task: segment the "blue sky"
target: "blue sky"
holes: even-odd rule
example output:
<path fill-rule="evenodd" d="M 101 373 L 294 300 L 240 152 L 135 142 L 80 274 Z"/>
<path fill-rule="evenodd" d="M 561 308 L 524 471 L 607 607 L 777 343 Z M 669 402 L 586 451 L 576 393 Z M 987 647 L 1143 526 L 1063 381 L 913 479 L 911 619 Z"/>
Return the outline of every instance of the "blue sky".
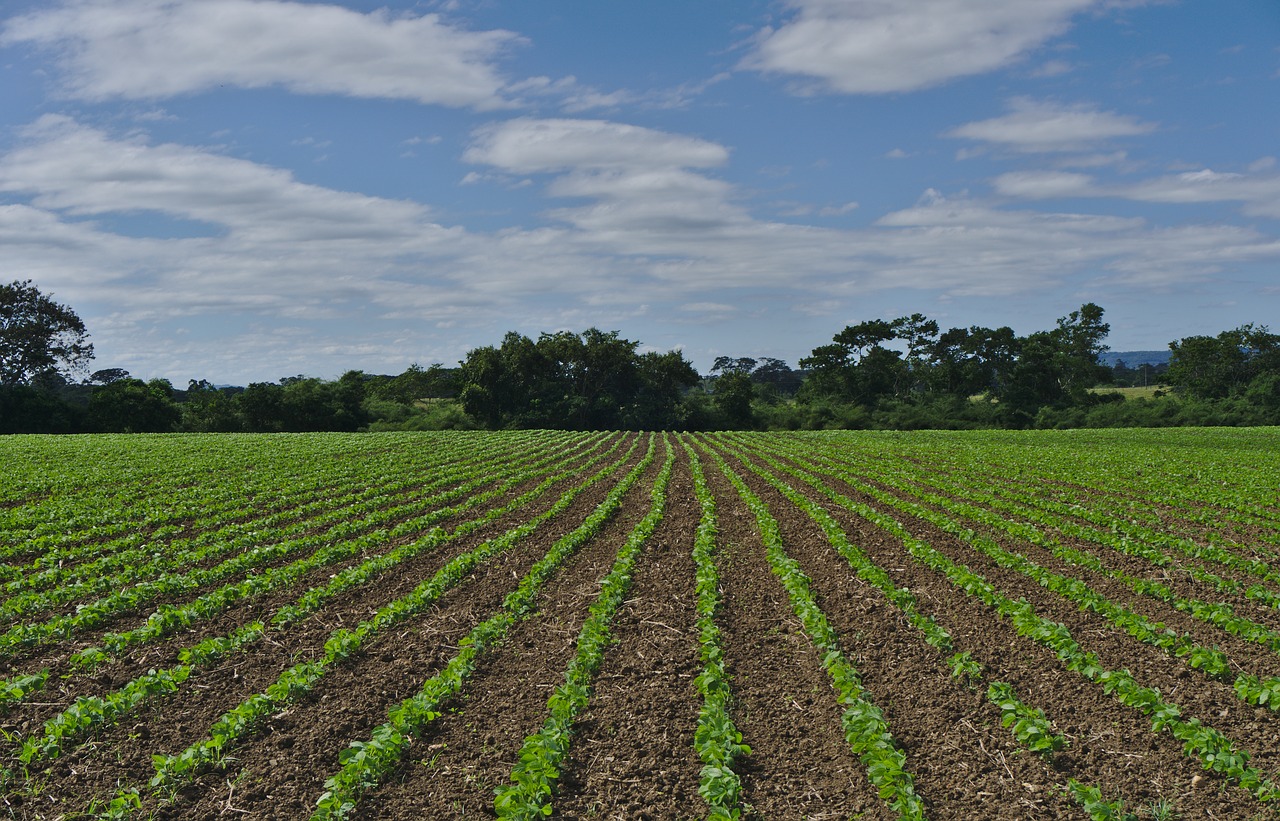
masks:
<path fill-rule="evenodd" d="M 720 354 L 797 360 L 849 323 L 922 312 L 946 327 L 980 325 L 1039 331 L 1088 300 L 1105 307 L 1112 349 L 1163 349 L 1170 340 L 1255 323 L 1280 325 L 1280 10 L 1275 1 L 1039 0 L 716 0 L 628 3 L 581 0 L 321 3 L 266 0 L 6 0 L 0 13 L 0 280 L 28 279 L 81 313 L 98 351 L 95 367 L 124 367 L 136 376 L 246 384 L 299 373 L 330 378 L 352 368 L 395 374 L 414 362 L 451 364 L 512 329 L 525 333 L 603 327 L 657 350 L 680 348 L 704 372 Z"/>

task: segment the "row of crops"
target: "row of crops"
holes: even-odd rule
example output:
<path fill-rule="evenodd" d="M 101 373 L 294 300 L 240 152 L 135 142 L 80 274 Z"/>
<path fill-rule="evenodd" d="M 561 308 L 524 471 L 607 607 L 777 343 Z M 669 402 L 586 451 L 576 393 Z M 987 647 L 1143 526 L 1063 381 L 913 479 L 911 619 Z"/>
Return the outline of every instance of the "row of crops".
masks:
<path fill-rule="evenodd" d="M 0 441 L 7 469 L 0 480 L 0 818 L 406 817 L 795 818 L 1270 818 L 1280 804 L 1280 458 L 1274 429 L 1161 431 L 723 434 L 525 432 L 349 435 L 8 437 Z"/>

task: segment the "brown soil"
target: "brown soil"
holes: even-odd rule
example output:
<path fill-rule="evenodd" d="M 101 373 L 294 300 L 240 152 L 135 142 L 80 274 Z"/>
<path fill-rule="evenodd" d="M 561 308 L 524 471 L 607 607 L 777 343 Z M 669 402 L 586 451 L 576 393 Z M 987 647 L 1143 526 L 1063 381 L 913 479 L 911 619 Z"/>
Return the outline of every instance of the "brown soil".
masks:
<path fill-rule="evenodd" d="M 58 760 L 36 778 L 51 782 L 43 791 L 47 797 L 75 807 L 75 795 L 107 796 L 121 776 L 127 783 L 144 784 L 151 774 L 151 754 L 161 752 L 173 754 L 206 735 L 213 721 L 245 698 L 264 689 L 276 680 L 281 672 L 296 663 L 319 655 L 331 631 L 340 626 L 354 626 L 386 603 L 403 596 L 452 558 L 544 510 L 566 489 L 581 479 L 571 478 L 549 489 L 532 509 L 517 510 L 433 552 L 417 556 L 367 587 L 357 588 L 331 601 L 319 614 L 284 631 L 273 631 L 249 653 L 233 657 L 219 667 L 195 670 L 176 696 L 166 697 L 114 728 L 98 733 L 92 741 Z M 108 691 L 147 670 L 145 660 L 130 659 L 89 677 L 80 677 L 73 695 Z M 30 733 L 46 718 L 67 705 L 65 700 L 51 700 L 20 705 L 4 720 L 10 728 Z M 283 592 L 257 604 L 264 608 L 251 617 L 262 618 L 281 604 L 292 602 L 302 590 L 293 588 L 291 596 Z M 606 492 L 593 488 L 554 521 L 580 521 L 588 497 Z M 225 614 L 207 627 L 234 629 L 233 614 Z M 365 657 L 386 654 L 372 643 L 366 647 Z M 475 622 L 462 620 L 460 638 Z M 485 568 L 490 575 L 499 571 L 499 563 Z M 318 731 L 328 736 L 330 729 L 317 724 Z M 358 690 L 351 697 L 361 700 Z M 56 690 L 41 695 L 47 699 Z M 397 635 L 413 628 L 405 626 Z M 471 602 L 463 596 L 464 607 Z"/>
<path fill-rule="evenodd" d="M 719 451 L 777 518 L 784 547 L 811 579 L 811 592 L 887 723 L 931 819 L 1085 818 L 1063 789 L 1073 777 L 1147 818 L 1159 801 L 1169 801 L 1177 818 L 1263 819 L 1271 809 L 1185 755 L 1179 741 L 1065 666 L 1043 645 L 1017 635 L 1010 623 L 913 558 L 900 540 L 795 479 L 783 479 L 829 512 L 850 539 L 952 637 L 953 651 L 932 648 L 881 591 L 860 579 L 811 518 L 720 446 Z M 686 454 L 678 448 L 664 519 L 641 552 L 627 600 L 613 620 L 613 635 L 552 797 L 554 817 L 568 819 L 689 819 L 706 817 L 693 738 L 701 702 L 692 549 L 700 514 Z M 556 539 L 577 527 L 619 478 L 620 472 L 465 579 L 426 612 L 373 636 L 358 655 L 329 669 L 309 695 L 279 711 L 231 749 L 226 768 L 202 774 L 170 803 L 148 797 L 146 809 L 160 819 L 307 818 L 349 743 L 369 738 L 393 706 L 412 695 L 456 653 L 458 641 L 491 613 Z M 732 717 L 752 751 L 738 762 L 747 819 L 893 819 L 842 732 L 841 711 L 828 675 L 770 566 L 755 518 L 715 463 L 701 458 L 718 508 L 722 643 L 733 693 Z M 523 739 L 543 726 L 549 694 L 560 682 L 599 584 L 631 530 L 648 509 L 661 454 L 610 522 L 548 581 L 534 612 L 483 657 L 458 698 L 413 742 L 399 768 L 362 799 L 354 816 L 363 819 L 492 818 L 495 787 L 508 783 Z M 561 482 L 525 508 L 418 557 L 243 653 L 194 674 L 176 693 L 147 705 L 63 756 L 15 776 L 0 801 L 0 818 L 71 819 L 124 784 L 145 789 L 155 753 L 172 754 L 205 737 L 216 717 L 273 683 L 285 668 L 319 655 L 334 628 L 354 625 L 417 586 L 452 557 L 544 511 L 580 477 Z M 1025 597 L 1040 615 L 1061 622 L 1109 668 L 1129 668 L 1139 680 L 1248 749 L 1265 776 L 1280 771 L 1274 712 L 1245 706 L 1231 690 L 1015 572 L 1001 568 L 966 542 L 828 476 L 829 486 L 900 521 L 913 535 L 990 580 L 1006 597 Z M 171 664 L 180 648 L 267 615 L 336 570 L 328 567 L 285 591 L 237 606 L 168 641 L 157 642 L 93 673 L 52 680 L 48 690 L 0 715 L 5 732 L 30 732 L 77 696 L 108 693 L 149 668 Z M 1110 599 L 1226 652 L 1240 670 L 1280 676 L 1280 658 L 1102 576 L 1067 565 L 1049 551 L 968 522 L 964 525 L 1055 572 L 1080 578 Z M 991 682 L 1008 682 L 1026 704 L 1042 708 L 1069 744 L 1062 752 L 1040 757 L 1022 749 L 986 694 Z M 1066 542 L 1129 574 L 1161 578 L 1147 563 L 1083 542 Z M 1167 582 L 1183 595 L 1218 601 L 1214 590 L 1174 570 Z M 953 677 L 949 656 L 966 651 L 982 666 L 976 681 Z M 64 662 L 76 641 L 33 652 L 22 666 Z M 1169 532 L 1186 525 L 1168 510 Z M 1242 614 L 1256 606 L 1229 598 Z"/>

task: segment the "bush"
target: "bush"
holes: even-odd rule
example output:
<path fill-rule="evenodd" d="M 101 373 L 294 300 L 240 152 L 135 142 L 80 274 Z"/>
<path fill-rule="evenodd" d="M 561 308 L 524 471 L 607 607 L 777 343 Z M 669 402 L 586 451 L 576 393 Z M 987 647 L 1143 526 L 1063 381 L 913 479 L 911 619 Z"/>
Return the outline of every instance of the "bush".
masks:
<path fill-rule="evenodd" d="M 366 403 L 366 407 L 372 414 L 383 413 L 366 428 L 371 432 L 397 431 L 477 430 L 481 426 L 464 411 L 461 405 L 455 400 L 434 400 L 425 405 L 406 406 L 398 403 L 375 400 Z"/>

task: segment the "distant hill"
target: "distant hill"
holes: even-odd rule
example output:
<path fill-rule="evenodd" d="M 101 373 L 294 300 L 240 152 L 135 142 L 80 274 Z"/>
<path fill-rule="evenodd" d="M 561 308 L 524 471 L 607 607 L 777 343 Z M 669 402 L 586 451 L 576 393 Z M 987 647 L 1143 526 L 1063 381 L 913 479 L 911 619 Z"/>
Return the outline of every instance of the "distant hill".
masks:
<path fill-rule="evenodd" d="M 1156 365 L 1169 363 L 1170 351 L 1166 349 L 1151 351 L 1109 351 L 1102 353 L 1099 357 L 1099 363 L 1112 368 L 1118 361 L 1123 360 L 1126 365 L 1131 368 L 1137 367 L 1143 364 Z"/>

